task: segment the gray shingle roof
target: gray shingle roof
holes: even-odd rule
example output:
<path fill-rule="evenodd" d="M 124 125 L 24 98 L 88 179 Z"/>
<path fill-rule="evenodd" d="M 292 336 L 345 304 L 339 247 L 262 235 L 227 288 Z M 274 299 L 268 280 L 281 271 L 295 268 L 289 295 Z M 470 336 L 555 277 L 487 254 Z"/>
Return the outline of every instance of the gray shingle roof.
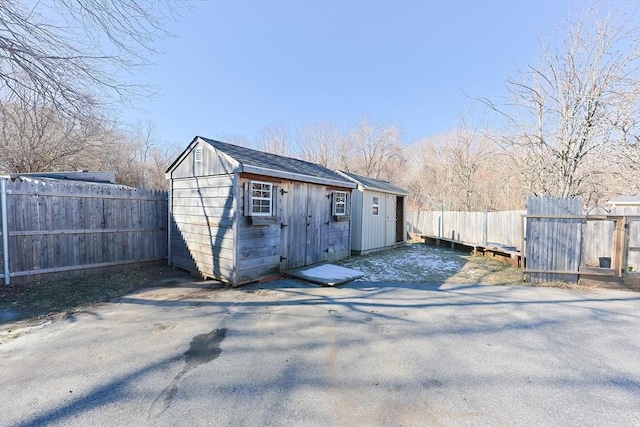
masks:
<path fill-rule="evenodd" d="M 197 137 L 222 152 L 228 155 L 245 166 L 250 166 L 262 168 L 294 174 L 342 182 L 352 184 L 349 180 L 337 173 L 329 169 L 317 164 L 301 160 L 268 153 L 210 139 L 203 137 Z"/>
<path fill-rule="evenodd" d="M 408 195 L 409 192 L 387 181 L 362 176 L 348 172 L 341 171 L 341 173 L 349 177 L 356 182 L 362 185 L 368 189 L 375 189 L 390 193 Z"/>

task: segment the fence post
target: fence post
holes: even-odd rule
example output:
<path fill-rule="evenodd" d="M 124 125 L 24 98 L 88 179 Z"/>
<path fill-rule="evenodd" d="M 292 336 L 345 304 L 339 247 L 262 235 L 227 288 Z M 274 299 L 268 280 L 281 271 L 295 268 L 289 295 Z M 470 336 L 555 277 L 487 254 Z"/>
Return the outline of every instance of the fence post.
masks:
<path fill-rule="evenodd" d="M 169 187 L 167 197 L 167 211 L 168 215 L 167 222 L 167 265 L 172 266 L 172 252 L 171 248 L 172 242 L 172 197 L 173 179 L 169 179 Z"/>
<path fill-rule="evenodd" d="M 485 210 L 484 215 L 483 235 L 483 245 L 486 246 L 487 246 L 488 242 L 488 210 Z"/>
<path fill-rule="evenodd" d="M 3 277 L 4 285 L 6 286 L 10 285 L 10 276 L 9 253 L 9 235 L 7 213 L 6 181 L 6 178 L 0 178 L 0 202 L 2 234 L 3 267 Z"/>

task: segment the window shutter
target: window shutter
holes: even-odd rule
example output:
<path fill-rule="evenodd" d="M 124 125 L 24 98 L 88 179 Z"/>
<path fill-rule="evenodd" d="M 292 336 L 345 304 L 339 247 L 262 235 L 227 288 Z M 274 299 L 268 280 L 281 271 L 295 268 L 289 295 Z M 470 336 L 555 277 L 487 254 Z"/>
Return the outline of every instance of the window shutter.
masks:
<path fill-rule="evenodd" d="M 243 216 L 252 216 L 251 213 L 251 193 L 250 182 L 245 182 L 244 185 L 244 209 Z"/>
<path fill-rule="evenodd" d="M 278 204 L 278 186 L 274 185 L 272 185 L 272 216 L 277 218 L 278 216 L 278 210 L 277 212 Z"/>
<path fill-rule="evenodd" d="M 331 205 L 330 212 L 333 217 L 336 213 L 335 212 L 335 201 L 336 195 L 335 191 L 332 191 L 330 201 L 331 199 Z"/>

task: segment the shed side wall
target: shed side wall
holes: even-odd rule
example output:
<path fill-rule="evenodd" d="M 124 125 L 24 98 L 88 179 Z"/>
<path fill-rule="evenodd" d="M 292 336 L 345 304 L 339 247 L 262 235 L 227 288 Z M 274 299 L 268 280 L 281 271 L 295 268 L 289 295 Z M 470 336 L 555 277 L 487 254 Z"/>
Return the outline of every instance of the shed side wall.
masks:
<path fill-rule="evenodd" d="M 173 264 L 186 269 L 198 272 L 204 276 L 234 284 L 234 261 L 235 247 L 233 231 L 235 211 L 234 204 L 234 184 L 232 175 L 220 175 L 218 176 L 194 177 L 173 180 L 172 207 L 171 225 L 172 229 L 171 254 Z"/>
<path fill-rule="evenodd" d="M 386 200 L 387 193 L 378 192 L 370 190 L 365 190 L 363 194 L 362 237 L 362 244 L 361 251 L 364 252 L 381 248 L 388 246 L 387 241 L 387 213 L 386 209 L 387 205 Z M 378 196 L 379 204 L 378 216 L 373 215 L 373 198 Z"/>

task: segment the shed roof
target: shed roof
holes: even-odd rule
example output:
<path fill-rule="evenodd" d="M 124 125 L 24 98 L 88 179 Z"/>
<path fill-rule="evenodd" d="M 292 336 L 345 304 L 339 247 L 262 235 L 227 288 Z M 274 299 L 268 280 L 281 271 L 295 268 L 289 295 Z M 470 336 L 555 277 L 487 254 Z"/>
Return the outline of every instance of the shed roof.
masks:
<path fill-rule="evenodd" d="M 636 195 L 626 195 L 615 198 L 608 201 L 607 204 L 612 205 L 640 205 L 640 194 Z"/>
<path fill-rule="evenodd" d="M 200 136 L 196 136 L 190 145 L 186 152 L 199 141 L 203 142 L 238 162 L 241 167 L 239 172 L 253 173 L 262 175 L 330 185 L 335 185 L 348 188 L 355 188 L 354 183 L 341 175 L 321 165 L 301 160 L 260 151 L 215 140 Z M 169 172 L 182 160 L 183 154 L 168 168 Z"/>
<path fill-rule="evenodd" d="M 115 172 L 93 171 L 69 171 L 65 172 L 41 172 L 19 173 L 11 173 L 6 176 L 15 177 L 46 178 L 52 179 L 100 183 L 111 184 L 115 184 L 115 178 L 116 174 Z"/>
<path fill-rule="evenodd" d="M 357 184 L 362 185 L 365 189 L 369 189 L 389 193 L 403 195 L 409 195 L 409 192 L 387 181 L 362 176 L 348 172 L 343 171 L 339 171 L 340 174 L 350 179 Z"/>

